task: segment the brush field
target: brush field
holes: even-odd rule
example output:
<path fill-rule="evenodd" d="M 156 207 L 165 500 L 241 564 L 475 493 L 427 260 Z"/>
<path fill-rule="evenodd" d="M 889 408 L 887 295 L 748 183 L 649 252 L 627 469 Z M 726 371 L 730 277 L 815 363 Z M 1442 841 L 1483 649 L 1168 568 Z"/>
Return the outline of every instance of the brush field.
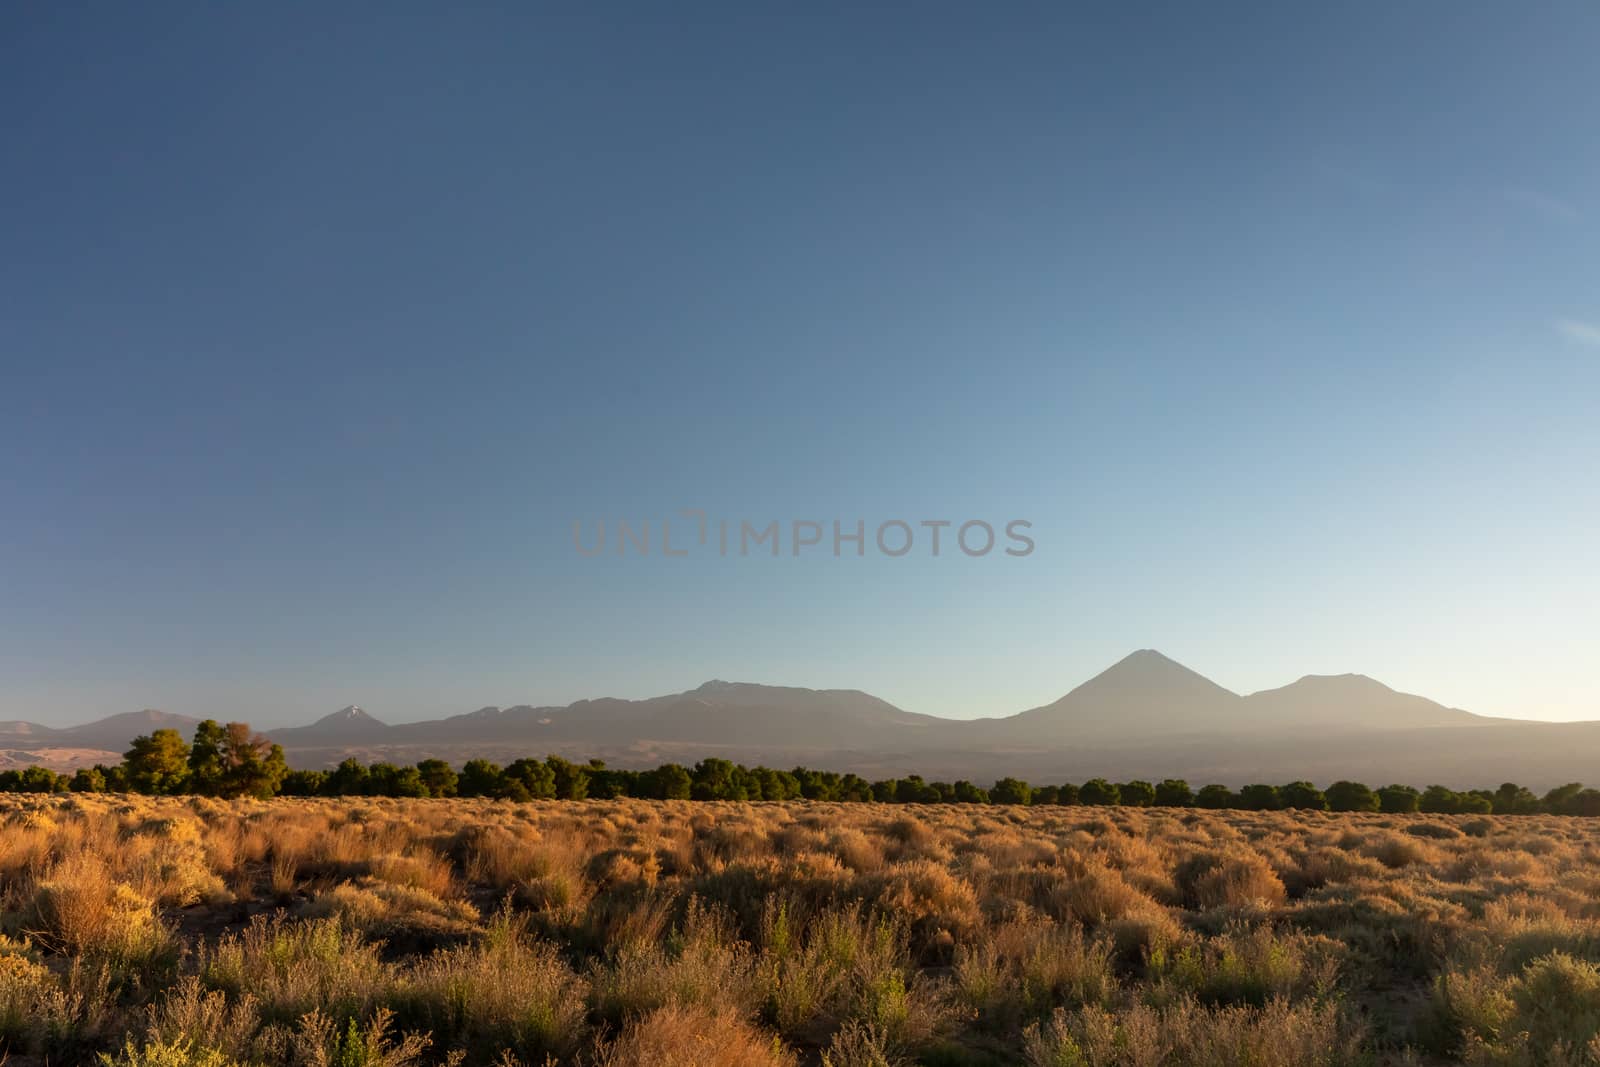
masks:
<path fill-rule="evenodd" d="M 434 1064 L 884 1067 L 895 1064 L 1121 1067 L 1352 1064 L 1600 1064 L 1600 822 L 1557 816 L 1447 816 L 949 805 L 340 799 L 261 801 L 78 795 L 0 798 L 0 1043 L 9 1065 L 101 1063 L 129 1067 L 393 1067 Z"/>

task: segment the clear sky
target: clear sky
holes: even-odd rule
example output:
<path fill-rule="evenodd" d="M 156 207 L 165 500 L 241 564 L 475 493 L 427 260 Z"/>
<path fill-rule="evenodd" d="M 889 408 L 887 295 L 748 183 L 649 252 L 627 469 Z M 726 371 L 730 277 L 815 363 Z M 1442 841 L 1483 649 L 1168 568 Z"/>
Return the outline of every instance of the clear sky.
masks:
<path fill-rule="evenodd" d="M 1241 692 L 1349 670 L 1485 714 L 1600 719 L 1600 4 L 889 5 L 610 5 L 12 4 L 0 9 L 0 717 L 62 724 L 147 706 L 274 725 L 307 720 L 353 702 L 395 721 L 501 705 L 681 691 L 712 677 L 870 691 L 911 710 L 958 716 L 1007 713 L 1049 701 L 1136 647 L 1155 647 Z M 828 523 L 822 547 L 780 556 L 661 558 L 658 525 L 683 507 L 734 520 Z M 870 530 L 888 518 L 1032 522 L 1032 555 L 878 554 Z M 573 520 L 653 522 L 651 556 L 578 555 Z M 867 556 L 832 556 L 831 521 L 868 522 Z"/>

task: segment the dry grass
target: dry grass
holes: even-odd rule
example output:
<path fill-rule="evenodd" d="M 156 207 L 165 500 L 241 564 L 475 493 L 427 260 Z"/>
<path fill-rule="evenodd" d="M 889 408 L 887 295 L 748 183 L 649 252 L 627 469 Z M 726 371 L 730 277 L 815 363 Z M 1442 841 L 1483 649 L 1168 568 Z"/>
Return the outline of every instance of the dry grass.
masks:
<path fill-rule="evenodd" d="M 1118 1067 L 1122 1065 L 1595 1064 L 1600 1047 L 1600 823 L 1554 816 L 1470 817 L 1131 809 L 942 807 L 857 805 L 350 799 L 253 801 L 105 796 L 0 797 L 0 1053 L 11 1067 L 44 1062 L 225 1067 L 470 1064 L 881 1067 L 910 1064 Z"/>

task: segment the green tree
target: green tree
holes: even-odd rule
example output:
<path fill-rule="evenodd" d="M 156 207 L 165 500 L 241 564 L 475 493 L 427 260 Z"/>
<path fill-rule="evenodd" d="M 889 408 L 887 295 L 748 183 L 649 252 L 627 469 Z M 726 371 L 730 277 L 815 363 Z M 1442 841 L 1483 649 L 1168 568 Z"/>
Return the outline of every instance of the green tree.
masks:
<path fill-rule="evenodd" d="M 1241 789 L 1239 796 L 1239 806 L 1244 809 L 1262 811 L 1278 810 L 1281 804 L 1276 786 L 1258 783 L 1248 785 Z"/>
<path fill-rule="evenodd" d="M 555 776 L 555 798 L 565 800 L 584 800 L 588 794 L 589 775 L 587 769 L 552 754 L 545 759 Z"/>
<path fill-rule="evenodd" d="M 92 768 L 102 773 L 105 779 L 107 791 L 115 793 L 130 791 L 131 787 L 128 779 L 125 764 L 119 763 L 108 767 L 103 764 L 97 764 Z"/>
<path fill-rule="evenodd" d="M 410 765 L 399 767 L 389 785 L 388 795 L 407 798 L 425 798 L 431 795 L 417 767 Z"/>
<path fill-rule="evenodd" d="M 394 797 L 400 795 L 397 791 L 397 782 L 400 772 L 400 766 L 390 761 L 377 761 L 369 765 L 364 791 L 366 795 Z"/>
<path fill-rule="evenodd" d="M 1573 782 L 1557 787 L 1547 792 L 1543 799 L 1543 806 L 1546 811 L 1553 814 L 1568 814 L 1573 813 L 1574 803 L 1581 793 L 1583 788 L 1580 783 Z"/>
<path fill-rule="evenodd" d="M 1380 798 L 1378 794 L 1362 783 L 1342 779 L 1332 784 L 1326 792 L 1326 798 L 1329 809 L 1336 812 L 1377 812 L 1380 807 Z"/>
<path fill-rule="evenodd" d="M 1120 802 L 1122 806 L 1141 807 L 1150 807 L 1155 800 L 1155 788 L 1151 783 L 1141 780 L 1134 780 L 1123 784 L 1119 788 Z"/>
<path fill-rule="evenodd" d="M 1103 778 L 1096 778 L 1084 783 L 1079 790 L 1080 803 L 1091 806 L 1114 806 L 1120 804 L 1120 791 L 1119 787 Z"/>
<path fill-rule="evenodd" d="M 206 719 L 196 725 L 188 760 L 189 772 L 188 788 L 190 792 L 211 796 L 219 795 L 223 787 L 224 769 L 223 749 L 225 738 L 225 730 L 216 720 Z"/>
<path fill-rule="evenodd" d="M 245 796 L 267 798 L 275 795 L 288 771 L 282 747 L 259 734 L 254 733 L 246 722 L 230 722 L 224 728 L 220 750 L 223 769 L 219 795 L 231 797 Z"/>
<path fill-rule="evenodd" d="M 49 793 L 65 791 L 67 787 L 67 779 L 48 768 L 35 764 L 21 770 L 18 789 L 23 792 L 34 793 Z"/>
<path fill-rule="evenodd" d="M 521 784 L 526 795 L 516 799 L 551 799 L 557 797 L 557 781 L 555 769 L 546 761 L 520 757 L 505 768 L 504 777 L 507 782 L 515 781 Z"/>
<path fill-rule="evenodd" d="M 842 801 L 860 803 L 870 801 L 872 794 L 871 784 L 861 777 L 853 773 L 849 773 L 835 779 L 830 779 L 835 781 L 832 794 L 833 798 Z"/>
<path fill-rule="evenodd" d="M 500 767 L 487 759 L 470 759 L 464 764 L 458 777 L 457 794 L 462 797 L 490 797 L 499 796 L 505 783 L 505 779 Z"/>
<path fill-rule="evenodd" d="M 1238 805 L 1238 797 L 1232 790 L 1223 785 L 1214 783 L 1203 786 L 1198 793 L 1196 799 L 1197 806 L 1205 809 L 1218 810 L 1234 808 Z"/>
<path fill-rule="evenodd" d="M 937 803 L 940 798 L 938 791 L 931 786 L 919 775 L 911 775 L 899 780 L 894 799 L 896 803 Z"/>
<path fill-rule="evenodd" d="M 458 777 L 452 766 L 446 760 L 431 758 L 420 761 L 416 766 L 420 777 L 430 796 L 443 798 L 456 796 Z"/>
<path fill-rule="evenodd" d="M 1425 813 L 1453 814 L 1488 813 L 1493 809 L 1492 794 L 1485 792 L 1458 792 L 1441 785 L 1434 784 L 1423 790 L 1417 809 Z"/>
<path fill-rule="evenodd" d="M 969 804 L 988 804 L 990 799 L 987 791 L 964 779 L 953 783 L 953 798 L 955 802 Z"/>
<path fill-rule="evenodd" d="M 101 769 L 94 767 L 85 767 L 77 770 L 72 777 L 69 786 L 70 791 L 77 792 L 101 793 L 106 791 L 107 787 L 104 773 Z"/>
<path fill-rule="evenodd" d="M 1569 800 L 1569 814 L 1592 817 L 1600 814 L 1600 791 L 1593 788 L 1584 788 Z"/>
<path fill-rule="evenodd" d="M 759 781 L 762 797 L 767 800 L 789 800 L 800 796 L 800 783 L 793 774 L 764 767 L 757 767 L 753 773 Z"/>
<path fill-rule="evenodd" d="M 638 773 L 620 769 L 592 769 L 588 772 L 590 777 L 589 795 L 604 799 L 618 799 L 637 795 Z"/>
<path fill-rule="evenodd" d="M 1435 784 L 1427 787 L 1421 795 L 1417 809 L 1424 813 L 1452 814 L 1461 812 L 1461 796 L 1454 791 L 1442 785 Z"/>
<path fill-rule="evenodd" d="M 326 794 L 334 796 L 347 796 L 364 795 L 367 790 L 369 771 L 360 761 L 352 757 L 346 757 L 328 776 L 325 783 Z"/>
<path fill-rule="evenodd" d="M 1381 811 L 1385 813 L 1412 813 L 1418 810 L 1420 795 L 1415 788 L 1400 784 L 1391 784 L 1378 790 Z"/>
<path fill-rule="evenodd" d="M 1310 782 L 1304 781 L 1295 781 L 1280 787 L 1278 791 L 1279 801 L 1284 809 L 1327 811 L 1328 803 L 1323 792 Z"/>
<path fill-rule="evenodd" d="M 989 791 L 990 802 L 995 804 L 1016 805 L 1028 805 L 1032 798 L 1032 790 L 1027 782 L 1013 777 L 1006 777 L 998 780 Z"/>
<path fill-rule="evenodd" d="M 650 795 L 656 798 L 666 800 L 686 800 L 690 798 L 693 782 L 687 769 L 678 764 L 669 763 L 657 767 L 650 775 Z M 802 787 L 806 784 L 802 778 Z"/>
<path fill-rule="evenodd" d="M 831 800 L 840 799 L 839 791 L 840 783 L 839 775 L 798 767 L 792 772 L 800 783 L 801 794 L 805 799 L 822 800 Z"/>
<path fill-rule="evenodd" d="M 187 778 L 189 750 L 181 735 L 173 728 L 156 729 L 152 734 L 136 737 L 124 757 L 128 785 L 136 792 L 161 795 L 180 792 Z"/>
<path fill-rule="evenodd" d="M 280 788 L 280 795 L 302 797 L 320 796 L 326 792 L 327 772 L 316 770 L 292 770 L 286 774 Z"/>
<path fill-rule="evenodd" d="M 1494 812 L 1502 814 L 1529 814 L 1538 812 L 1541 806 L 1539 798 L 1527 788 L 1508 782 L 1502 784 L 1492 797 Z"/>
<path fill-rule="evenodd" d="M 1194 804 L 1195 798 L 1190 786 L 1184 779 L 1165 779 L 1155 788 L 1154 805 L 1165 807 L 1188 807 Z"/>

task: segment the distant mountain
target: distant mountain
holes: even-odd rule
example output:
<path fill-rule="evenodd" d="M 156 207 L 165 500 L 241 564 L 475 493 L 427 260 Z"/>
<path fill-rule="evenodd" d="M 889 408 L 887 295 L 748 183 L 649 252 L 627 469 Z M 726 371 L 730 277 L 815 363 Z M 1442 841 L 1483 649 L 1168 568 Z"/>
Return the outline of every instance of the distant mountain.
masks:
<path fill-rule="evenodd" d="M 691 691 L 635 701 L 612 698 L 579 701 L 564 707 L 486 708 L 450 719 L 396 725 L 393 738 L 413 743 L 446 740 L 454 742 L 524 740 L 535 743 L 589 739 L 605 745 L 696 741 L 781 746 L 823 744 L 843 748 L 922 743 L 922 735 L 952 728 L 952 721 L 907 712 L 858 690 L 814 690 L 712 680 Z"/>
<path fill-rule="evenodd" d="M 1051 704 L 1032 709 L 1002 720 L 1010 736 L 1033 740 L 1063 742 L 1093 738 L 1124 737 L 1193 732 L 1225 725 L 1237 715 L 1243 698 L 1156 651 L 1147 649 L 1136 651 Z"/>
<path fill-rule="evenodd" d="M 374 717 L 356 705 L 350 705 L 317 720 L 307 726 L 270 731 L 272 739 L 286 746 L 293 745 L 305 746 L 338 743 L 371 743 L 383 740 L 394 728 Z"/>
<path fill-rule="evenodd" d="M 1287 686 L 1240 696 L 1154 650 L 1137 651 L 1053 703 L 1001 720 L 1017 736 L 1040 742 L 1097 741 L 1246 732 L 1293 733 L 1482 725 L 1503 721 L 1449 708 L 1422 697 L 1400 693 L 1362 674 L 1308 675 Z"/>
<path fill-rule="evenodd" d="M 153 709 L 118 714 L 90 723 L 54 731 L 51 738 L 54 744 L 68 743 L 80 747 L 105 749 L 118 752 L 123 752 L 134 737 L 165 728 L 176 729 L 187 738 L 200 720 L 192 717 L 173 714 Z"/>
<path fill-rule="evenodd" d="M 11 720 L 13 721 L 0 721 L 0 739 L 7 739 L 15 737 L 32 738 L 46 737 L 58 734 L 60 731 L 31 722 Z"/>
<path fill-rule="evenodd" d="M 442 719 L 388 725 L 353 704 L 305 726 L 267 731 L 297 766 L 328 766 L 347 756 L 410 762 L 424 757 L 509 759 L 551 753 L 636 767 L 716 756 L 786 768 L 799 764 L 881 777 L 920 773 L 931 778 L 989 780 L 1009 773 L 1040 782 L 1080 781 L 1091 776 L 1225 782 L 1358 779 L 1477 786 L 1513 780 L 1538 788 L 1595 776 L 1600 762 L 1600 722 L 1554 724 L 1483 717 L 1395 690 L 1363 675 L 1308 675 L 1289 685 L 1241 697 L 1155 650 L 1133 653 L 1050 704 L 1006 717 L 956 721 L 908 712 L 861 690 L 796 688 L 713 680 L 687 691 L 638 700 L 601 698 L 560 706 L 487 707 Z M 146 710 L 60 730 L 28 722 L 0 723 L 0 745 L 13 759 L 92 750 L 124 751 L 132 737 L 166 725 L 191 734 L 196 719 Z"/>
<path fill-rule="evenodd" d="M 1399 692 L 1362 674 L 1308 675 L 1285 687 L 1253 693 L 1244 698 L 1241 725 L 1259 728 L 1269 726 L 1283 729 L 1386 730 L 1454 726 L 1485 725 L 1512 720 L 1495 719 L 1444 706 L 1422 697 Z"/>

